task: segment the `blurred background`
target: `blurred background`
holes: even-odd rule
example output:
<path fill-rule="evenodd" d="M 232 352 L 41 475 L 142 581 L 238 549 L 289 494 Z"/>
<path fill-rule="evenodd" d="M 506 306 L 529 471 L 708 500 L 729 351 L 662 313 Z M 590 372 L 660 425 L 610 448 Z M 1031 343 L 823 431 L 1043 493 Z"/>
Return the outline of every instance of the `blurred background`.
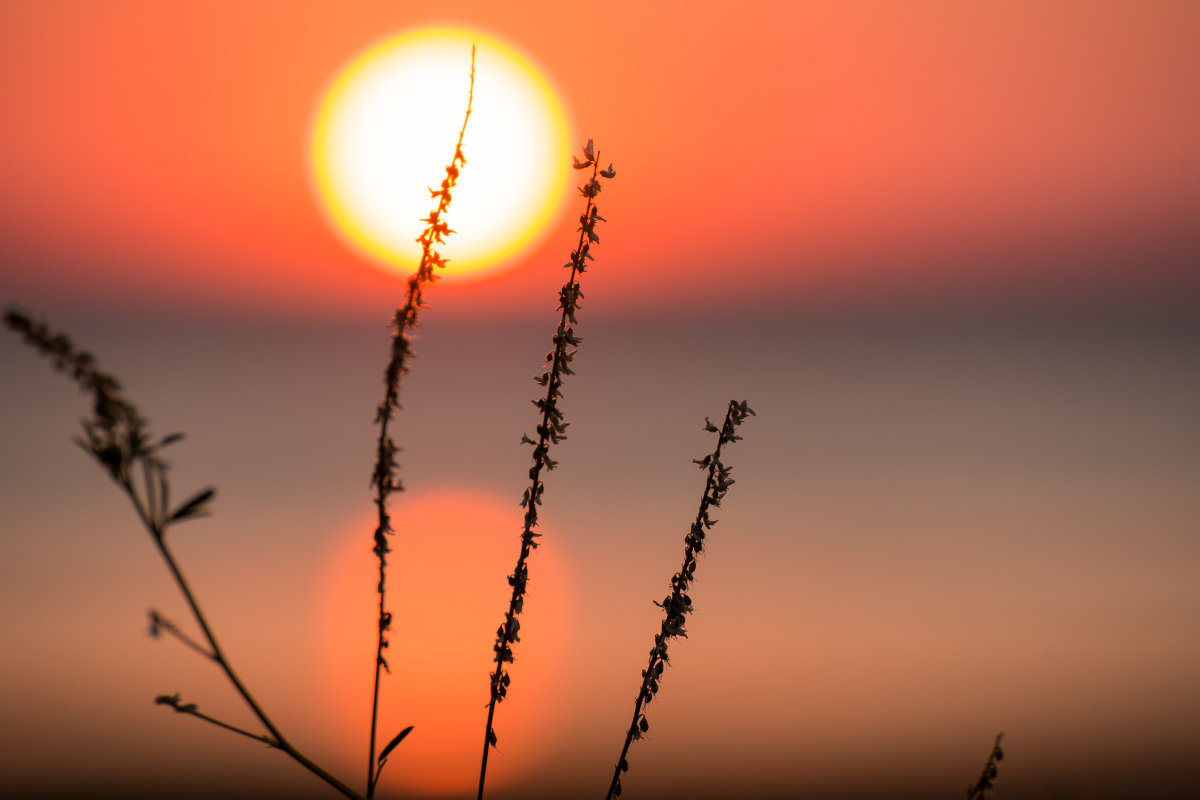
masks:
<path fill-rule="evenodd" d="M 365 47 L 395 32 L 434 23 L 476 28 L 511 43 L 544 69 L 564 100 L 577 144 L 591 137 L 619 172 L 600 197 L 605 218 L 577 329 L 584 339 L 562 403 L 571 428 L 550 476 L 511 696 L 498 710 L 489 797 L 586 797 L 606 790 L 661 611 L 704 480 L 691 461 L 713 448 L 701 425 L 736 396 L 758 411 L 726 454 L 736 477 L 697 575 L 694 614 L 631 757 L 624 797 L 960 796 L 1004 730 L 1003 797 L 1191 798 L 1197 735 L 1200 596 L 1200 425 L 1200 156 L 1200 8 L 1192 3 L 643 4 L 459 3 L 439 16 L 383 3 L 7 3 L 1 11 L 0 298 L 46 318 L 96 354 L 160 433 L 187 431 L 171 458 L 176 492 L 218 486 L 213 517 L 178 527 L 174 545 L 235 666 L 296 745 L 355 786 L 366 749 L 373 640 L 370 474 L 389 322 L 404 285 L 345 247 L 323 218 L 308 176 L 307 137 L 315 107 L 334 74 Z M 0 337 L 0 765 L 17 795 L 329 797 L 333 793 L 283 756 L 151 703 L 169 692 L 237 724 L 254 725 L 218 672 L 176 642 L 147 636 L 147 607 L 193 630 L 183 604 L 122 495 L 70 440 L 87 401 L 11 333 Z M 385 771 L 382 796 L 473 796 L 492 644 L 516 556 L 535 399 L 578 211 L 570 197 L 544 238 L 503 271 L 432 288 L 397 430 L 406 493 L 397 498 L 396 623 L 380 736 L 416 725 Z"/>

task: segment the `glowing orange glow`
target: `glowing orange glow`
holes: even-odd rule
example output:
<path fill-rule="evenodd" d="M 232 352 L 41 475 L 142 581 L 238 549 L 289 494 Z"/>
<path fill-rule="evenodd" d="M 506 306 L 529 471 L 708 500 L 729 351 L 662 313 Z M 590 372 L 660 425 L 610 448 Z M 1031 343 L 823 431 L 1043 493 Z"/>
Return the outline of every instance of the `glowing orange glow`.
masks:
<path fill-rule="evenodd" d="M 553 217 L 565 195 L 567 164 L 567 127 L 561 103 L 547 80 L 527 58 L 505 43 L 474 31 L 452 28 L 424 28 L 387 39 L 353 61 L 337 77 L 323 99 L 314 123 L 311 145 L 312 168 L 317 191 L 332 224 L 351 246 L 382 266 L 411 273 L 419 261 L 421 251 L 415 240 L 432 205 L 427 187 L 439 185 L 463 119 L 468 95 L 471 45 L 477 46 L 474 104 L 462 146 L 468 162 L 446 218 L 457 232 L 440 251 L 450 262 L 446 275 L 469 274 L 507 262 L 531 245 Z"/>
<path fill-rule="evenodd" d="M 381 686 L 379 748 L 407 724 L 416 728 L 389 758 L 380 787 L 434 795 L 471 790 L 476 784 L 483 738 L 494 635 L 506 609 L 510 590 L 505 577 L 512 571 L 518 553 L 521 513 L 517 504 L 475 491 L 446 489 L 420 494 L 406 493 L 393 502 L 394 535 L 387 576 L 388 604 L 394 619 L 387 658 L 391 671 Z M 343 743 L 338 756 L 351 770 L 366 757 L 375 625 L 377 565 L 370 549 L 374 518 L 365 516 L 342 534 L 330 557 L 323 592 L 323 671 L 330 701 L 337 710 L 331 739 Z M 531 576 L 509 696 L 497 710 L 498 752 L 489 762 L 488 785 L 503 785 L 536 769 L 539 749 L 544 749 L 544 730 L 558 705 L 561 629 L 565 621 L 563 565 L 551 544 L 539 547 L 531 559 Z"/>

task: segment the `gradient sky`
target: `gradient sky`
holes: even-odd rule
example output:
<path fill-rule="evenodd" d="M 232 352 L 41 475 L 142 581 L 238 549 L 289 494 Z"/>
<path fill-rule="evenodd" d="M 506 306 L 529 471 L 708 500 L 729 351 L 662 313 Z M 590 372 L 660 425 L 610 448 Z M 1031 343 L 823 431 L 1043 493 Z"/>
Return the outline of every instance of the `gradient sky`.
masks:
<path fill-rule="evenodd" d="M 393 283 L 369 270 L 330 233 L 311 197 L 305 157 L 308 127 L 322 91 L 337 70 L 368 45 L 397 30 L 440 21 L 477 26 L 511 42 L 542 66 L 565 100 L 577 141 L 591 137 L 619 164 L 622 180 L 605 207 L 625 224 L 597 286 L 633 286 L 621 308 L 649 311 L 669 289 L 687 306 L 713 306 L 716 284 L 737 278 L 739 305 L 902 295 L 1164 297 L 1195 286 L 1200 170 L 1197 153 L 1200 10 L 1191 2 L 853 3 L 726 4 L 610 3 L 585 13 L 552 3 L 458 3 L 454 14 L 433 17 L 392 3 L 355 3 L 351 12 L 307 3 L 6 3 L 0 99 L 10 122 L 0 133 L 6 290 L 31 302 L 229 308 L 251 313 L 345 313 L 367 309 Z M 528 309 L 532 269 L 465 290 L 473 314 Z M 551 234 L 531 263 L 559 260 L 563 237 Z"/>
<path fill-rule="evenodd" d="M 999 782 L 1005 797 L 1191 798 L 1200 704 L 1200 500 L 1200 316 L 1200 5 L 1190 2 L 1058 2 L 458 4 L 435 15 L 398 3 L 6 2 L 0 12 L 0 303 L 17 303 L 70 332 L 122 380 L 157 432 L 188 431 L 172 462 L 179 491 L 217 484 L 216 516 L 179 529 L 178 551 L 238 668 L 300 747 L 356 784 L 365 746 L 372 587 L 345 577 L 370 566 L 368 477 L 388 321 L 404 287 L 345 247 L 321 215 L 306 168 L 307 130 L 322 93 L 341 65 L 388 34 L 431 23 L 471 26 L 508 41 L 541 66 L 562 95 L 576 143 L 593 138 L 619 172 L 602 196 L 606 225 L 584 288 L 581 354 L 563 400 L 572 432 L 546 485 L 545 545 L 534 557 L 526 656 L 518 649 L 512 700 L 497 713 L 496 798 L 600 796 L 616 757 L 665 590 L 703 483 L 690 461 L 712 448 L 700 423 L 742 396 L 759 412 L 729 455 L 737 480 L 698 574 L 695 615 L 650 714 L 651 738 L 634 746 L 626 798 L 960 796 L 1000 729 L 1009 743 Z M 252 724 L 220 677 L 183 648 L 144 635 L 147 606 L 184 621 L 186 611 L 123 499 L 69 440 L 84 401 L 9 334 L 0 337 L 0 662 L 1 768 L 15 789 L 45 796 L 331 796 L 287 759 L 150 704 L 156 693 L 179 691 L 216 715 Z M 384 714 L 386 728 L 418 725 L 382 796 L 401 796 L 400 773 L 454 752 L 457 720 L 481 739 L 490 643 L 516 546 L 535 383 L 578 213 L 571 199 L 540 243 L 502 274 L 433 288 L 398 430 L 406 486 L 396 513 L 441 544 L 407 553 L 396 579 L 412 632 Z"/>

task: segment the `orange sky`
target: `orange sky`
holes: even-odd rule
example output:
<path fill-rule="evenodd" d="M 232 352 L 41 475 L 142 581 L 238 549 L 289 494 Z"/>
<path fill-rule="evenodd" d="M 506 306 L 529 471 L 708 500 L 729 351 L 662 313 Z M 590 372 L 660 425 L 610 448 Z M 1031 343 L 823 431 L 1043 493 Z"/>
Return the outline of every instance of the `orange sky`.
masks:
<path fill-rule="evenodd" d="M 390 3 L 356 3 L 351 14 L 317 3 L 6 3 L 0 57 L 2 213 L 0 244 L 4 295 L 32 304 L 86 302 L 90 306 L 357 314 L 393 302 L 398 285 L 344 248 L 323 221 L 309 186 L 304 145 L 315 104 L 334 73 L 365 46 L 394 31 L 436 22 L 477 26 L 510 41 L 541 65 L 565 98 L 577 141 L 592 137 L 617 164 L 620 176 L 606 196 L 606 263 L 594 276 L 596 292 L 621 295 L 622 311 L 658 310 L 667 291 L 691 308 L 706 308 L 725 295 L 735 307 L 883 297 L 1011 294 L 1062 299 L 1138 295 L 1161 299 L 1194 284 L 1200 181 L 1198 102 L 1200 8 L 1189 2 L 749 4 L 609 3 L 586 14 L 551 3 L 462 3 L 436 17 Z M 571 209 L 519 270 L 455 290 L 455 308 L 471 314 L 542 307 L 530 298 L 570 250 Z"/>

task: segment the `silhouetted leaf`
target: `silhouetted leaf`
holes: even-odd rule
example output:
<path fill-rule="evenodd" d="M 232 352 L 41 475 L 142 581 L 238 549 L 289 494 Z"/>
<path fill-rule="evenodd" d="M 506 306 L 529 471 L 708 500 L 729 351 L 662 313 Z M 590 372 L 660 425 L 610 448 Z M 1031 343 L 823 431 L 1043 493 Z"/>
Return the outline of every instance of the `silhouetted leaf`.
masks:
<path fill-rule="evenodd" d="M 211 487 L 196 495 L 185 503 L 168 518 L 168 522 L 173 522 L 205 513 L 203 507 L 215 494 L 215 489 Z"/>
<path fill-rule="evenodd" d="M 381 752 L 378 758 L 378 763 L 382 766 L 383 762 L 396 746 L 400 744 L 407 735 L 413 730 L 414 726 L 410 725 L 397 734 L 385 748 Z"/>

